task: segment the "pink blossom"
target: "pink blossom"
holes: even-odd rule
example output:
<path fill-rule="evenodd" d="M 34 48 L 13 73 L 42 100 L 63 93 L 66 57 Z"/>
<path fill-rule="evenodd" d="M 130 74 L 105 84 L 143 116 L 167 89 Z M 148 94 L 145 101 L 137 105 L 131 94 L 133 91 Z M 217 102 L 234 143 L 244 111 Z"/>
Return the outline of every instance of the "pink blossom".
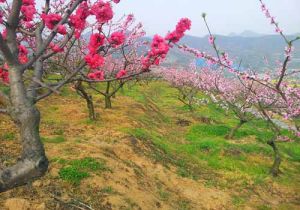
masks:
<path fill-rule="evenodd" d="M 176 29 L 172 32 L 168 33 L 165 39 L 171 42 L 176 43 L 183 37 L 186 30 L 190 30 L 191 25 L 191 21 L 187 18 L 182 18 L 178 23 L 176 26 Z"/>
<path fill-rule="evenodd" d="M 95 33 L 90 36 L 90 40 L 88 45 L 89 53 L 91 54 L 95 54 L 97 51 L 99 47 L 103 45 L 105 40 L 105 36 L 99 33 Z"/>
<path fill-rule="evenodd" d="M 4 23 L 3 22 L 3 12 L 4 11 L 0 10 L 0 24 Z"/>
<path fill-rule="evenodd" d="M 90 11 L 92 15 L 95 15 L 98 22 L 101 23 L 105 23 L 112 19 L 113 17 L 113 12 L 111 6 L 109 2 L 103 2 L 102 0 L 98 0 L 92 7 Z"/>
<path fill-rule="evenodd" d="M 116 78 L 119 79 L 123 77 L 127 74 L 126 70 L 121 70 L 116 74 Z"/>
<path fill-rule="evenodd" d="M 209 36 L 208 40 L 209 38 L 209 42 L 212 46 L 213 45 L 215 38 L 213 36 Z"/>
<path fill-rule="evenodd" d="M 104 80 L 105 78 L 104 71 L 96 71 L 92 73 L 90 73 L 88 74 L 88 78 L 93 80 L 100 81 Z"/>
<path fill-rule="evenodd" d="M 125 40 L 125 34 L 122 32 L 116 32 L 112 33 L 110 38 L 109 39 L 109 43 L 114 47 L 118 47 L 118 46 L 123 44 Z"/>
<path fill-rule="evenodd" d="M 77 39 L 79 38 L 81 33 L 84 29 L 86 25 L 86 19 L 90 14 L 89 8 L 86 1 L 85 1 L 81 3 L 75 13 L 75 14 L 70 16 L 70 23 L 75 29 L 75 34 Z"/>
<path fill-rule="evenodd" d="M 9 73 L 2 68 L 0 68 L 0 82 L 2 80 L 3 83 L 8 84 L 9 82 Z"/>
<path fill-rule="evenodd" d="M 56 24 L 60 22 L 62 18 L 61 15 L 57 14 L 49 13 L 51 14 L 44 14 L 44 12 L 41 16 L 41 17 L 45 24 L 49 29 L 53 29 L 54 28 Z"/>
<path fill-rule="evenodd" d="M 284 31 L 278 27 L 276 27 L 275 32 L 280 33 L 282 33 Z"/>
<path fill-rule="evenodd" d="M 88 66 L 92 69 L 96 69 L 100 67 L 104 64 L 104 60 L 105 61 L 103 57 L 97 54 L 92 55 L 90 54 L 89 54 L 85 56 L 85 60 Z"/>
<path fill-rule="evenodd" d="M 65 51 L 63 49 L 63 47 L 62 49 L 59 45 L 51 43 L 49 44 L 51 45 L 49 45 L 52 51 L 57 53 Z"/>
<path fill-rule="evenodd" d="M 27 58 L 28 52 L 28 51 L 26 47 L 22 45 L 19 45 L 18 50 L 19 48 L 19 61 L 22 65 L 23 64 L 28 62 L 28 56 Z"/>
<path fill-rule="evenodd" d="M 24 1 L 23 4 L 21 7 L 21 11 L 24 16 L 23 19 L 26 22 L 28 22 L 33 20 L 34 16 L 36 13 L 36 9 L 34 4 L 30 5 L 24 5 Z"/>
<path fill-rule="evenodd" d="M 63 35 L 67 34 L 67 31 L 65 26 L 63 25 L 59 25 L 57 29 L 57 31 L 58 33 Z"/>

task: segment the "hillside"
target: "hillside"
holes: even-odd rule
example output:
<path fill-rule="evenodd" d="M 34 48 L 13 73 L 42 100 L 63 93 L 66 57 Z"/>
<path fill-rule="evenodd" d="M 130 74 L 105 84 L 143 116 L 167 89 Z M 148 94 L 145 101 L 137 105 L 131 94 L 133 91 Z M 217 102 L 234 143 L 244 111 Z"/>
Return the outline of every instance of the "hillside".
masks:
<path fill-rule="evenodd" d="M 284 54 L 284 50 L 286 45 L 281 36 L 276 35 L 246 36 L 242 34 L 235 36 L 224 36 L 216 35 L 216 42 L 218 46 L 221 50 L 225 51 L 234 59 L 239 63 L 242 59 L 242 66 L 246 68 L 249 67 L 260 70 L 261 71 L 265 68 L 275 68 L 277 60 L 282 61 Z M 208 37 L 185 36 L 182 40 L 181 43 L 200 50 L 211 53 L 211 54 L 215 54 L 208 42 Z M 194 58 L 189 55 L 185 55 L 176 50 L 173 49 L 168 57 L 167 64 L 171 65 L 173 61 L 174 62 L 188 65 Z M 290 68 L 300 68 L 300 42 L 295 42 L 295 49 L 294 54 L 293 61 L 290 65 Z M 270 63 L 267 66 L 264 61 L 264 57 L 266 57 Z M 295 38 L 297 36 L 288 36 L 289 39 Z"/>
<path fill-rule="evenodd" d="M 53 96 L 39 104 L 42 114 L 41 134 L 50 162 L 49 170 L 46 176 L 37 181 L 1 194 L 0 199 L 1 210 L 6 206 L 11 207 L 23 201 L 23 207 L 14 207 L 18 209 L 60 210 L 83 209 L 141 209 L 145 210 L 162 209 L 194 210 L 205 209 L 300 209 L 300 142 L 282 143 L 280 147 L 284 157 L 281 176 L 273 179 L 268 172 L 272 159 L 272 152 L 265 142 L 271 134 L 263 123 L 257 120 L 243 127 L 238 133 L 235 140 L 225 140 L 224 136 L 236 122 L 234 118 L 213 105 L 201 106 L 192 113 L 176 99 L 177 91 L 164 82 L 152 82 L 147 85 L 128 86 L 113 101 L 113 110 L 103 110 L 103 98 L 95 95 L 96 109 L 100 119 L 94 123 L 88 120 L 84 101 L 79 98 L 70 87 L 64 89 L 63 96 Z M 13 127 L 8 118 L 1 116 L 0 133 L 0 162 L 9 165 L 17 156 L 19 149 Z"/>

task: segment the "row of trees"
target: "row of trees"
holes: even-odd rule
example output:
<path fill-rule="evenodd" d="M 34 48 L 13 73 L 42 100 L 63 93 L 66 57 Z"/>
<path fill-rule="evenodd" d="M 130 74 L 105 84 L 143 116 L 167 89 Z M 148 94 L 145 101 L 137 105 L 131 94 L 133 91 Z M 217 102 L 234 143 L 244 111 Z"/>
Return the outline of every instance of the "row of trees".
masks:
<path fill-rule="evenodd" d="M 299 123 L 300 115 L 300 91 L 299 82 L 300 74 L 299 70 L 294 70 L 287 68 L 292 58 L 293 44 L 299 37 L 289 41 L 270 12 L 261 0 L 261 10 L 275 27 L 275 31 L 281 35 L 287 46 L 284 51 L 284 58 L 275 71 L 272 72 L 258 73 L 252 69 L 241 71 L 233 65 L 234 61 L 230 59 L 227 53 L 220 50 L 217 45 L 215 36 L 213 36 L 206 20 L 206 14 L 202 16 L 210 35 L 208 40 L 215 51 L 215 56 L 197 50 L 184 45 L 177 46 L 185 52 L 191 53 L 197 57 L 207 60 L 208 67 L 200 69 L 192 68 L 188 70 L 172 69 L 160 71 L 161 76 L 175 86 L 181 94 L 180 100 L 192 107 L 192 103 L 196 101 L 197 91 L 204 93 L 213 102 L 231 111 L 239 121 L 238 125 L 231 130 L 226 137 L 233 138 L 235 133 L 241 126 L 250 121 L 259 115 L 268 123 L 269 127 L 274 132 L 274 137 L 267 142 L 272 148 L 274 152 L 274 162 L 271 170 L 272 176 L 277 176 L 280 172 L 279 168 L 281 161 L 280 153 L 278 149 L 277 142 L 281 134 L 281 130 L 274 121 L 273 118 L 279 116 L 292 122 L 295 126 L 294 133 L 300 137 Z"/>

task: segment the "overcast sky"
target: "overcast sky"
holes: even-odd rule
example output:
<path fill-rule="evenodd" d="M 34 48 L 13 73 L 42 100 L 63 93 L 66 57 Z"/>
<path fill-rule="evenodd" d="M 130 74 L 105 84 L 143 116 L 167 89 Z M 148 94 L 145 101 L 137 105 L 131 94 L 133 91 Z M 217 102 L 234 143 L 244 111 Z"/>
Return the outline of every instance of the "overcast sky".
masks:
<path fill-rule="evenodd" d="M 160 34 L 164 34 L 168 31 L 173 29 L 177 22 L 182 17 L 189 17 L 192 21 L 192 30 L 187 34 L 198 36 L 202 36 L 208 33 L 201 18 L 203 12 L 207 13 L 207 18 L 213 33 L 226 35 L 232 32 L 236 33 L 240 33 L 246 30 L 250 30 L 259 33 L 269 34 L 274 33 L 274 27 L 271 26 L 261 11 L 259 0 L 122 0 L 119 4 L 114 6 L 114 10 L 117 17 L 123 14 L 133 13 L 137 19 L 143 23 L 148 35 L 152 35 L 156 33 Z M 272 15 L 274 15 L 286 34 L 292 34 L 300 32 L 300 0 L 264 0 L 270 10 Z"/>

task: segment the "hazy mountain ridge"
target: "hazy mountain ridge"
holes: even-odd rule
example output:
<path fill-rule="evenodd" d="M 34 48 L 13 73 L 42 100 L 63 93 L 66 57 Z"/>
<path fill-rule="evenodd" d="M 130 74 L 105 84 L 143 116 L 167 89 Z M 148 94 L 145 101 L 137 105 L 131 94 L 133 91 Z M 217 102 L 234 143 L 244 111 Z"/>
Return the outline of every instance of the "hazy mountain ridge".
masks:
<path fill-rule="evenodd" d="M 220 50 L 228 53 L 231 59 L 233 59 L 237 64 L 242 60 L 242 66 L 246 68 L 250 67 L 258 71 L 261 71 L 266 68 L 275 69 L 277 60 L 283 62 L 284 56 L 284 51 L 286 44 L 281 36 L 277 35 L 266 35 L 257 33 L 250 31 L 245 31 L 239 34 L 231 34 L 227 36 L 221 35 L 216 35 L 216 43 Z M 176 47 L 173 47 L 167 57 L 163 65 L 171 66 L 172 65 L 182 65 L 186 66 L 195 60 L 194 56 L 188 53 L 184 53 Z M 210 54 L 215 55 L 215 53 L 208 41 L 208 36 L 201 37 L 186 35 L 180 42 L 180 44 L 184 44 L 193 48 L 210 53 Z M 289 67 L 295 69 L 300 69 L 300 40 L 294 43 L 294 50 L 292 62 L 290 63 Z M 140 40 L 151 43 L 153 37 L 144 37 Z M 147 46 L 140 47 L 139 52 L 144 54 L 147 50 Z M 300 34 L 286 36 L 290 40 L 300 36 Z M 91 33 L 87 33 L 83 36 L 88 40 Z M 268 66 L 265 61 L 267 59 L 269 63 Z"/>
<path fill-rule="evenodd" d="M 286 44 L 280 35 L 245 36 L 244 32 L 244 36 L 228 36 L 216 35 L 216 42 L 221 51 L 226 51 L 238 64 L 242 59 L 242 64 L 245 68 L 250 66 L 256 69 L 261 70 L 266 67 L 273 68 L 276 66 L 276 61 L 282 61 L 284 58 L 284 51 Z M 189 46 L 215 55 L 215 53 L 212 48 L 208 42 L 208 36 L 203 37 L 199 37 L 187 35 L 182 40 L 179 44 L 185 44 Z M 165 64 L 170 64 L 174 62 L 185 65 L 188 65 L 194 58 L 188 54 L 180 53 L 179 50 L 174 48 L 171 51 Z M 295 49 L 292 62 L 290 65 L 290 68 L 300 68 L 300 41 L 294 43 Z M 264 56 L 269 62 L 269 66 L 265 65 Z M 292 39 L 296 37 L 296 35 L 287 36 L 288 39 Z"/>

